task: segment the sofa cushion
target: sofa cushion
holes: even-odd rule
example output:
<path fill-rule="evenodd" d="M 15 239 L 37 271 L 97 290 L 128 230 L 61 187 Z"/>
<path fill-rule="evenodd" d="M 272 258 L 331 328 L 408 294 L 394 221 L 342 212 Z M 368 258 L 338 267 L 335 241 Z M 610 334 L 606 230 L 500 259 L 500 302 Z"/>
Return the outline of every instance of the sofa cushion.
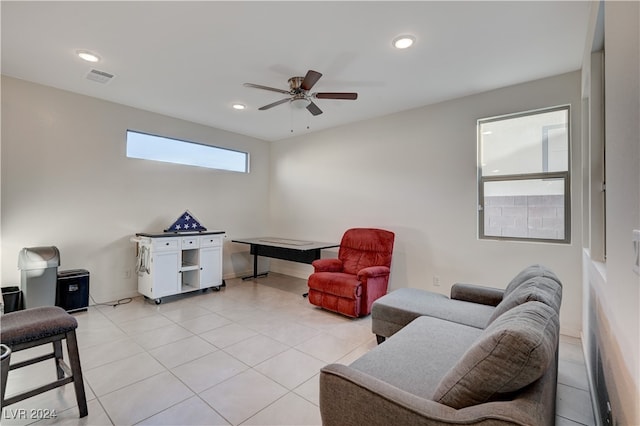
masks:
<path fill-rule="evenodd" d="M 383 343 L 373 348 L 350 365 L 351 367 L 412 394 L 425 398 L 430 398 L 443 376 L 454 366 L 456 362 L 480 336 L 483 330 L 428 316 L 422 316 L 414 320 Z"/>
<path fill-rule="evenodd" d="M 528 267 L 524 269 L 513 278 L 510 282 L 505 289 L 504 297 L 508 296 L 512 291 L 525 282 L 533 278 L 538 277 L 542 277 L 549 278 L 555 281 L 559 284 L 562 284 L 558 277 L 550 270 L 542 265 L 536 264 Z"/>
<path fill-rule="evenodd" d="M 503 299 L 495 308 L 488 320 L 487 325 L 492 323 L 495 319 L 511 309 L 526 302 L 533 301 L 538 301 L 546 304 L 559 313 L 562 295 L 562 286 L 556 281 L 550 278 L 542 277 L 534 277 L 521 284 L 508 294 Z"/>
<path fill-rule="evenodd" d="M 541 302 L 526 302 L 506 312 L 487 327 L 479 338 L 444 376 L 434 392 L 432 399 L 437 402 L 458 409 L 506 397 L 509 393 L 517 391 L 539 379 L 545 372 L 554 358 L 557 348 L 559 333 L 559 324 L 558 313 L 552 308 Z"/>
<path fill-rule="evenodd" d="M 372 331 L 382 336 L 388 337 L 415 319 L 421 316 L 429 316 L 483 329 L 495 307 L 491 306 L 450 299 L 441 294 L 413 288 L 401 288 L 387 294 L 373 303 L 372 308 Z"/>

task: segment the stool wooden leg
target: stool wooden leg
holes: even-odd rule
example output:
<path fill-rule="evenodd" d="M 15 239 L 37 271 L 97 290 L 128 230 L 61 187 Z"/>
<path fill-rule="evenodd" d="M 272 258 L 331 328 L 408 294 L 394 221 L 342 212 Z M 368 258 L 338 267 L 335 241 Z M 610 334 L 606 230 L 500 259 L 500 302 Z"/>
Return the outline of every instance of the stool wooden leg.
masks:
<path fill-rule="evenodd" d="M 65 378 L 65 373 L 61 366 L 60 362 L 63 358 L 63 353 L 61 340 L 57 340 L 52 342 L 53 345 L 55 362 L 57 373 L 57 377 L 59 380 Z"/>
<path fill-rule="evenodd" d="M 73 376 L 73 381 L 80 414 L 80 417 L 84 417 L 88 415 L 87 404 L 81 367 L 76 336 L 75 329 L 66 333 L 67 346 L 70 366 Z"/>

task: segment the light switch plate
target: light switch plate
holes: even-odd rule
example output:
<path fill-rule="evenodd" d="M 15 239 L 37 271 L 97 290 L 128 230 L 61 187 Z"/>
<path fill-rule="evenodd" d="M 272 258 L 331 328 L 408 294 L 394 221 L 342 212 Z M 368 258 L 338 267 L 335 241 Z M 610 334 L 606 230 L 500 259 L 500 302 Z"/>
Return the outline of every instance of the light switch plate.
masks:
<path fill-rule="evenodd" d="M 634 262 L 633 269 L 636 274 L 640 275 L 640 230 L 633 230 L 632 237 L 633 246 L 634 252 Z"/>

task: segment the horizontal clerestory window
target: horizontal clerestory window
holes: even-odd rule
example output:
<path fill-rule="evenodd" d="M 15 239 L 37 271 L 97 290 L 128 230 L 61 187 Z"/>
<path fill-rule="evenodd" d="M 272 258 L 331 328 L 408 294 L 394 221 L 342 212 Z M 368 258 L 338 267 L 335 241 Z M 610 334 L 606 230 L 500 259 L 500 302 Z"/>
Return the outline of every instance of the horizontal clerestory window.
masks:
<path fill-rule="evenodd" d="M 520 240 L 570 243 L 570 149 L 569 105 L 478 120 L 478 203 L 479 237 L 485 239 Z"/>
<path fill-rule="evenodd" d="M 249 153 L 239 151 L 165 137 L 127 130 L 126 156 L 132 158 L 150 160 L 202 167 L 223 170 L 248 173 L 249 169 Z"/>

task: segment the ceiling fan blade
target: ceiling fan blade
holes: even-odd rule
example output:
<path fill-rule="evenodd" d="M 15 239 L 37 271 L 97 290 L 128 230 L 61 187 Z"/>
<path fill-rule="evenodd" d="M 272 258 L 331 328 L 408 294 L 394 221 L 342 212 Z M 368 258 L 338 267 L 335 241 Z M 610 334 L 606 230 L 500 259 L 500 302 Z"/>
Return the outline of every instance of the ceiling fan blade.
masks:
<path fill-rule="evenodd" d="M 259 108 L 259 110 L 266 110 L 284 103 L 290 101 L 290 98 L 286 98 L 280 100 L 264 106 Z"/>
<path fill-rule="evenodd" d="M 310 102 L 308 106 L 307 104 L 307 109 L 312 115 L 316 116 L 323 113 L 323 112 L 316 104 L 311 101 Z"/>
<path fill-rule="evenodd" d="M 249 83 L 242 84 L 246 87 L 256 88 L 265 90 L 272 91 L 284 94 L 290 94 L 290 91 L 261 85 Z"/>
<path fill-rule="evenodd" d="M 320 78 L 323 75 L 317 71 L 309 70 L 306 75 L 300 86 L 302 89 L 307 91 L 311 89 L 316 83 Z"/>
<path fill-rule="evenodd" d="M 323 92 L 321 93 L 316 93 L 312 96 L 315 98 L 322 99 L 327 99 L 348 100 L 356 100 L 359 94 L 352 92 Z"/>

